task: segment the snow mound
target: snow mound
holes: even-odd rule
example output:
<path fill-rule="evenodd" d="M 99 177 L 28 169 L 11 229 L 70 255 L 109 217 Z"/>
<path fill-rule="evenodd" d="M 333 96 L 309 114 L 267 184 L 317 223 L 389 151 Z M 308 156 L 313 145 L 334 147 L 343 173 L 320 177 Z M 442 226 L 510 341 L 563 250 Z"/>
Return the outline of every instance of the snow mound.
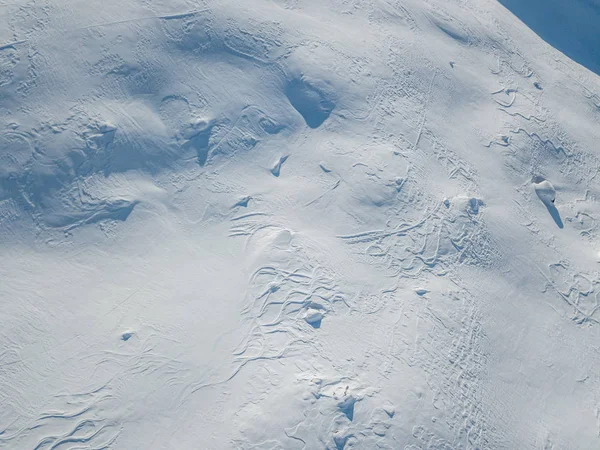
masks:
<path fill-rule="evenodd" d="M 600 81 L 597 70 L 598 0 L 427 0 L 121 0 L 117 1 L 11 0 L 0 3 L 0 446 L 9 449 L 379 449 L 599 448 L 600 237 Z"/>

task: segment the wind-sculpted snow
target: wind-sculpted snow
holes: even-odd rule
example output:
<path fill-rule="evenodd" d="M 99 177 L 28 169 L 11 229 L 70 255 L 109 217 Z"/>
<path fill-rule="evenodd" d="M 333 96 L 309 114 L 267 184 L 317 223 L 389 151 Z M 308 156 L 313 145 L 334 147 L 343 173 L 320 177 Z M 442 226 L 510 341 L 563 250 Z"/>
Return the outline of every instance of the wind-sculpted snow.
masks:
<path fill-rule="evenodd" d="M 398 449 L 597 448 L 599 443 L 600 378 L 598 374 L 600 225 L 599 193 L 600 78 L 544 42 L 496 0 L 249 0 L 242 2 L 204 0 L 75 2 L 36 0 L 0 3 L 0 406 L 0 448 L 21 449 Z M 586 27 L 577 41 L 585 46 L 591 31 Z"/>
<path fill-rule="evenodd" d="M 331 98 L 333 96 L 327 92 L 329 90 L 324 83 L 319 83 L 318 80 L 312 80 L 301 77 L 302 78 L 290 81 L 285 91 L 287 97 L 292 105 L 303 117 L 307 125 L 311 128 L 317 128 L 328 118 L 335 106 L 335 104 Z"/>

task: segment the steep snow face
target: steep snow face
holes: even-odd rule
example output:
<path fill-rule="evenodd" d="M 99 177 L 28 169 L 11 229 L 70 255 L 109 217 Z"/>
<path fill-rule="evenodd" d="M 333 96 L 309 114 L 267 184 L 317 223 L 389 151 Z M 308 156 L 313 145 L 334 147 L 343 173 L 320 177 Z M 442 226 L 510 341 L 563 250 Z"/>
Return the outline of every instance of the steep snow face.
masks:
<path fill-rule="evenodd" d="M 598 448 L 600 428 L 599 219 L 600 78 L 550 46 L 554 40 L 536 35 L 496 0 L 168 0 L 110 0 L 106 1 L 26 0 L 0 3 L 0 448 L 223 449 L 398 449 Z M 589 53 L 597 28 L 570 27 L 572 37 Z M 578 10 L 567 1 L 559 4 L 566 18 Z M 557 23 L 553 35 L 570 30 Z"/>

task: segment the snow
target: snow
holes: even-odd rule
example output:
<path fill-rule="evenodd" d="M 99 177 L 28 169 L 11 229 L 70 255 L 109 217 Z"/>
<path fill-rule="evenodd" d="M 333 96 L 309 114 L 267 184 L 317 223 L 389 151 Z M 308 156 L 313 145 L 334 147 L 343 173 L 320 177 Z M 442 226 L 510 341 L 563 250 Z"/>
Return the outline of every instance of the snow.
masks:
<path fill-rule="evenodd" d="M 597 1 L 397 0 L 128 0 L 112 1 L 20 0 L 0 3 L 0 425 L 0 448 L 221 449 L 401 449 L 596 448 L 600 445 L 599 302 L 600 82 L 597 66 Z"/>
<path fill-rule="evenodd" d="M 553 186 L 548 180 L 542 180 L 534 184 L 535 191 L 537 195 L 543 203 L 547 206 L 555 202 L 556 194 L 555 188 Z"/>

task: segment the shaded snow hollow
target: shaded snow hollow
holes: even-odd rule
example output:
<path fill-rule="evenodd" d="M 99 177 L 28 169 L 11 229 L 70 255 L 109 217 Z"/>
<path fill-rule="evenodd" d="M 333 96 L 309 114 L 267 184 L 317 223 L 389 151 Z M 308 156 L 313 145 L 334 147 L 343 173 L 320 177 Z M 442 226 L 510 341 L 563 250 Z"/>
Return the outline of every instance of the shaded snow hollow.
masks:
<path fill-rule="evenodd" d="M 11 0 L 0 5 L 0 444 L 1 449 L 105 448 L 110 449 L 534 449 L 599 448 L 600 239 L 599 177 L 600 107 L 597 1 L 395 0 L 132 0 L 85 2 Z"/>

